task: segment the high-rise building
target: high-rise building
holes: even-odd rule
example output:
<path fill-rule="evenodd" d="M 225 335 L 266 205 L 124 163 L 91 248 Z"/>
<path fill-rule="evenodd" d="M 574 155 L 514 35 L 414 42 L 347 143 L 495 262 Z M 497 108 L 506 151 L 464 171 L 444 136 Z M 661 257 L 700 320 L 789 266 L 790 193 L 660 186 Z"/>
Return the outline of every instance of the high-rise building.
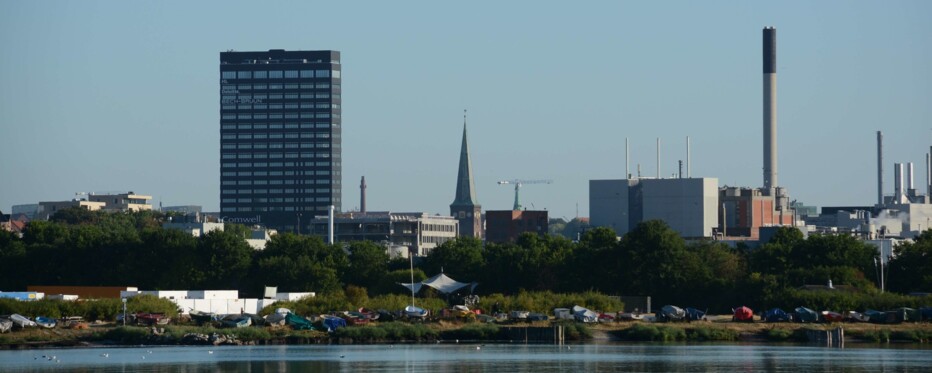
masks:
<path fill-rule="evenodd" d="M 451 215 L 457 219 L 459 227 L 459 236 L 482 238 L 483 234 L 481 215 L 481 206 L 477 201 L 474 181 L 472 175 L 471 161 L 469 151 L 465 119 L 465 112 L 464 114 L 464 124 L 458 172 L 457 184 L 455 198 L 452 204 L 450 205 Z"/>
<path fill-rule="evenodd" d="M 341 85 L 340 51 L 289 51 L 275 49 L 265 52 L 220 52 L 220 113 L 221 155 L 220 217 L 226 222 L 262 225 L 284 231 L 305 232 L 314 215 L 326 215 L 329 205 L 334 205 L 338 212 L 341 208 Z"/>

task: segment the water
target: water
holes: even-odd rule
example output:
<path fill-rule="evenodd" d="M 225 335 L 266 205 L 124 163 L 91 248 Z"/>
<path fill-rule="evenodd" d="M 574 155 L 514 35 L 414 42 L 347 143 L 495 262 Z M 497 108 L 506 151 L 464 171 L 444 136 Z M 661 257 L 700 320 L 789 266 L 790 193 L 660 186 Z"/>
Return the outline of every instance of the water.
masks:
<path fill-rule="evenodd" d="M 466 372 L 484 371 L 507 372 L 623 371 L 630 372 L 684 372 L 707 371 L 746 372 L 932 372 L 932 349 L 858 348 L 835 349 L 821 347 L 754 345 L 664 345 L 596 344 L 559 346 L 549 345 L 524 345 L 430 344 L 424 345 L 363 345 L 196 347 L 185 346 L 159 347 L 56 349 L 0 351 L 0 371 L 13 372 L 58 370 L 108 372 L 196 372 L 265 371 L 326 372 L 341 371 L 364 372 L 435 372 L 439 371 Z"/>

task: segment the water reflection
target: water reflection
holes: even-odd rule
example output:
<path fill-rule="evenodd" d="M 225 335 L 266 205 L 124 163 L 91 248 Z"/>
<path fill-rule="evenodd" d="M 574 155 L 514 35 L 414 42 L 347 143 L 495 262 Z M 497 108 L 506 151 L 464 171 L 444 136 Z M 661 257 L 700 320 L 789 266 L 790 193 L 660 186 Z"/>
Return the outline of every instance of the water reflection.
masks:
<path fill-rule="evenodd" d="M 442 344 L 438 345 L 315 346 L 176 347 L 106 348 L 45 350 L 0 351 L 0 363 L 3 371 L 27 371 L 66 370 L 78 372 L 263 372 L 267 371 L 320 372 L 346 371 L 351 372 L 434 372 L 438 371 L 461 372 L 490 371 L 528 372 L 601 371 L 684 372 L 721 371 L 748 372 L 900 372 L 927 371 L 932 364 L 932 355 L 928 349 L 856 348 L 838 349 L 798 346 L 726 345 L 669 345 L 601 344 L 561 346 L 545 345 L 500 345 Z M 55 354 L 53 361 L 39 356 Z"/>

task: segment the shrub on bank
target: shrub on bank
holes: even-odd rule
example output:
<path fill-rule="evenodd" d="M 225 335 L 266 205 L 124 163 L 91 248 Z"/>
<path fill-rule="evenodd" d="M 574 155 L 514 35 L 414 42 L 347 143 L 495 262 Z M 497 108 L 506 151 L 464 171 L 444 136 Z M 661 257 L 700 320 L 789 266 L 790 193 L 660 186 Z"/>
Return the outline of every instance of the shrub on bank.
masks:
<path fill-rule="evenodd" d="M 660 342 L 681 341 L 686 340 L 686 333 L 684 329 L 666 326 L 662 326 L 643 324 L 638 323 L 629 328 L 619 331 L 618 334 L 622 339 L 632 341 L 655 341 Z"/>
<path fill-rule="evenodd" d="M 441 337 L 446 340 L 456 339 L 484 341 L 501 339 L 500 330 L 498 325 L 486 323 L 469 324 L 456 329 L 445 330 L 440 333 Z"/>
<path fill-rule="evenodd" d="M 509 296 L 499 293 L 487 295 L 480 298 L 480 305 L 486 312 L 500 311 L 505 312 L 513 310 L 523 310 L 551 315 L 554 308 L 572 308 L 575 304 L 594 310 L 599 310 L 607 312 L 614 312 L 622 310 L 625 305 L 621 301 L 598 292 L 589 291 L 578 293 L 555 293 L 548 291 L 522 292 L 518 294 Z"/>
<path fill-rule="evenodd" d="M 790 289 L 777 296 L 773 303 L 779 303 L 778 306 L 792 309 L 799 306 L 803 306 L 816 310 L 832 310 L 841 312 L 853 310 L 862 311 L 869 309 L 880 310 L 888 310 L 903 307 L 918 308 L 932 304 L 932 296 L 919 297 L 890 293 L 880 293 L 874 292 L 858 293 L 839 291 L 818 291 Z"/>
<path fill-rule="evenodd" d="M 418 341 L 435 340 L 439 335 L 438 331 L 423 324 L 413 324 L 398 322 L 388 322 L 368 326 L 339 328 L 333 333 L 333 337 L 340 339 L 345 338 L 351 339 L 355 342 L 403 341 Z"/>
<path fill-rule="evenodd" d="M 16 313 L 32 318 L 39 316 L 55 318 L 74 316 L 80 316 L 89 321 L 103 320 L 108 321 L 114 320 L 118 314 L 122 313 L 122 303 L 120 299 L 92 299 L 72 301 L 43 299 L 34 301 L 22 301 L 11 299 L 0 299 L 0 314 L 11 314 Z M 161 299 L 151 295 L 142 295 L 127 299 L 127 313 L 143 312 L 162 313 L 174 318 L 177 314 L 177 305 L 168 299 Z"/>

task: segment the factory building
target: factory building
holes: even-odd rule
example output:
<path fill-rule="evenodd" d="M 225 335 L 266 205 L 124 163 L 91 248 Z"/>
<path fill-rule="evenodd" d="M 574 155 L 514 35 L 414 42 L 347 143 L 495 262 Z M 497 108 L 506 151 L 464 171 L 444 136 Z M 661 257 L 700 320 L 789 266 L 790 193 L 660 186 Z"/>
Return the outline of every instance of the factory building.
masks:
<path fill-rule="evenodd" d="M 718 190 L 718 180 L 714 178 L 696 178 L 650 179 L 589 180 L 589 201 L 591 225 L 595 227 L 607 227 L 613 229 L 620 236 L 633 229 L 638 223 L 649 220 L 663 220 L 683 237 L 711 237 L 717 224 Z"/>
<path fill-rule="evenodd" d="M 757 241 L 761 236 L 760 231 L 761 227 L 784 226 L 793 225 L 794 217 L 793 210 L 786 208 L 780 208 L 780 201 L 785 200 L 785 197 L 781 199 L 765 193 L 765 189 L 744 188 L 736 187 L 724 187 L 719 190 L 720 209 L 721 213 L 718 217 L 719 232 L 728 237 L 747 237 Z M 782 188 L 776 188 L 777 194 L 782 193 Z"/>
<path fill-rule="evenodd" d="M 365 213 L 357 212 L 342 213 L 334 215 L 334 242 L 370 241 L 389 246 L 404 246 L 416 255 L 426 255 L 429 251 L 445 242 L 456 238 L 458 230 L 458 220 L 453 217 L 433 215 L 425 213 L 403 213 L 370 211 Z M 328 216 L 317 216 L 310 222 L 311 234 L 323 236 L 328 235 Z"/>
<path fill-rule="evenodd" d="M 544 210 L 490 210 L 485 213 L 486 230 L 485 234 L 487 242 L 501 243 L 514 242 L 522 233 L 531 233 L 543 236 L 547 234 L 549 226 L 548 211 Z"/>

